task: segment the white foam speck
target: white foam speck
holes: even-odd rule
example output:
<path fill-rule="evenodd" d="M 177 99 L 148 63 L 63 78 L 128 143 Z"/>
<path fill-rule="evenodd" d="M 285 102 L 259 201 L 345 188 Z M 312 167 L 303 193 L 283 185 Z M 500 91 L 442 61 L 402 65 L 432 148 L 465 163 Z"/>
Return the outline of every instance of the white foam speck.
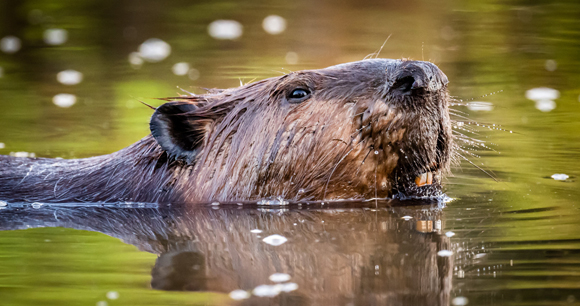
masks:
<path fill-rule="evenodd" d="M 488 102 L 476 101 L 472 102 L 469 102 L 467 105 L 468 109 L 472 111 L 489 111 L 493 110 L 494 107 L 492 103 Z"/>
<path fill-rule="evenodd" d="M 256 203 L 259 205 L 287 205 L 290 203 L 281 197 L 278 197 L 275 199 L 261 200 Z"/>
<path fill-rule="evenodd" d="M 119 293 L 115 291 L 110 291 L 106 293 L 106 297 L 111 300 L 115 300 L 119 298 Z"/>
<path fill-rule="evenodd" d="M 78 71 L 69 69 L 70 70 L 65 70 L 58 73 L 57 76 L 57 81 L 65 85 L 74 85 L 78 84 L 82 81 L 83 77 L 82 73 Z"/>
<path fill-rule="evenodd" d="M 412 216 L 403 216 L 402 219 L 405 219 L 403 220 L 407 221 L 413 218 Z"/>
<path fill-rule="evenodd" d="M 156 38 L 151 38 L 143 42 L 139 47 L 139 54 L 141 58 L 149 62 L 159 62 L 163 60 L 169 56 L 171 52 L 171 46 L 163 40 Z"/>
<path fill-rule="evenodd" d="M 295 65 L 298 63 L 299 59 L 299 57 L 297 53 L 295 52 L 290 51 L 289 53 L 288 51 L 285 57 L 286 62 L 291 65 Z"/>
<path fill-rule="evenodd" d="M 569 178 L 569 176 L 565 174 L 553 174 L 551 177 L 555 180 L 565 180 Z"/>
<path fill-rule="evenodd" d="M 234 290 L 229 293 L 230 298 L 231 298 L 234 300 L 241 300 L 249 298 L 252 295 L 248 292 L 240 289 L 236 290 Z"/>
<path fill-rule="evenodd" d="M 10 54 L 15 53 L 19 51 L 21 47 L 21 40 L 18 38 L 14 36 L 6 36 L 0 40 L 0 49 L 2 52 Z"/>
<path fill-rule="evenodd" d="M 277 246 L 284 244 L 288 240 L 285 237 L 277 234 L 275 234 L 264 238 L 263 241 L 268 244 L 270 245 Z"/>
<path fill-rule="evenodd" d="M 175 64 L 174 64 L 172 68 L 172 72 L 176 75 L 181 76 L 186 75 L 189 71 L 190 68 L 188 63 L 184 62 L 180 62 Z"/>
<path fill-rule="evenodd" d="M 453 298 L 452 303 L 452 305 L 457 306 L 464 306 L 468 304 L 468 299 L 465 297 L 459 296 L 461 297 L 457 297 Z"/>
<path fill-rule="evenodd" d="M 486 253 L 480 253 L 478 254 L 477 254 L 473 257 L 477 258 L 481 258 L 486 256 Z"/>
<path fill-rule="evenodd" d="M 535 101 L 535 107 L 539 110 L 543 112 L 548 112 L 556 108 L 556 104 L 555 101 L 545 99 L 547 100 L 539 100 Z"/>
<path fill-rule="evenodd" d="M 253 229 L 249 232 L 254 233 L 262 233 L 262 230 L 258 229 Z"/>
<path fill-rule="evenodd" d="M 289 292 L 294 291 L 298 289 L 298 285 L 295 283 L 287 283 L 283 284 L 276 285 L 279 286 L 281 291 L 285 292 Z"/>
<path fill-rule="evenodd" d="M 281 286 L 277 285 L 260 285 L 255 288 L 254 288 L 252 292 L 255 296 L 262 297 L 274 297 L 278 295 L 281 291 Z"/>
<path fill-rule="evenodd" d="M 8 203 L 6 201 L 0 200 L 0 207 L 8 206 L 7 205 Z"/>
<path fill-rule="evenodd" d="M 51 45 L 60 45 L 66 42 L 68 38 L 68 33 L 66 30 L 57 28 L 52 28 L 54 29 L 46 29 L 43 34 L 43 39 L 46 44 Z"/>
<path fill-rule="evenodd" d="M 15 157 L 30 158 L 28 157 L 32 158 L 36 157 L 35 154 L 36 153 L 22 152 L 10 152 L 10 154 L 8 155 Z"/>
<path fill-rule="evenodd" d="M 210 36 L 216 39 L 225 40 L 233 40 L 238 38 L 242 35 L 243 31 L 242 25 L 238 22 L 234 20 L 216 20 L 211 23 L 208 27 L 208 32 Z"/>
<path fill-rule="evenodd" d="M 218 202 L 214 202 L 210 204 L 213 206 L 218 206 L 221 204 Z"/>
<path fill-rule="evenodd" d="M 276 283 L 285 282 L 291 279 L 291 276 L 285 273 L 275 273 L 271 275 L 270 275 L 269 279 L 273 282 L 278 282 Z"/>
<path fill-rule="evenodd" d="M 452 237 L 456 234 L 454 232 L 450 231 L 449 231 L 444 234 L 448 237 Z"/>
<path fill-rule="evenodd" d="M 5 148 L 5 144 L 4 143 L 0 143 L 0 149 L 4 149 Z"/>
<path fill-rule="evenodd" d="M 539 88 L 535 88 L 528 90 L 527 90 L 525 95 L 527 99 L 536 101 L 539 100 L 552 100 L 557 99 L 561 96 L 560 95 L 559 91 L 555 89 L 544 87 L 537 87 Z"/>
<path fill-rule="evenodd" d="M 71 94 L 61 93 L 62 94 L 58 94 L 53 97 L 53 102 L 56 106 L 64 108 L 67 108 L 73 106 L 76 102 L 77 99 L 75 95 Z"/>
<path fill-rule="evenodd" d="M 262 26 L 265 31 L 270 34 L 275 35 L 279 34 L 285 31 L 286 27 L 286 20 L 282 17 L 275 15 L 270 15 L 265 18 L 262 23 Z"/>
<path fill-rule="evenodd" d="M 442 250 L 438 252 L 437 255 L 441 257 L 449 257 L 453 255 L 453 252 L 449 250 Z"/>
<path fill-rule="evenodd" d="M 557 62 L 555 60 L 549 59 L 550 60 L 546 60 L 545 64 L 545 68 L 547 71 L 551 71 L 551 72 L 556 70 L 557 68 Z"/>
<path fill-rule="evenodd" d="M 129 62 L 134 69 L 137 69 L 141 67 L 144 62 L 143 58 L 142 58 L 138 52 L 133 52 L 129 54 L 128 59 Z"/>

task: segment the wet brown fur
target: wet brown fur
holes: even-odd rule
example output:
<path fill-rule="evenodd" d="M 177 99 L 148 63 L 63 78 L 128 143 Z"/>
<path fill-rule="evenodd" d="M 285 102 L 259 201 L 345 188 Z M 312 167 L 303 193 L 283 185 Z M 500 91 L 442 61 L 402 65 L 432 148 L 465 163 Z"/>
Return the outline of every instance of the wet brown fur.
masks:
<path fill-rule="evenodd" d="M 175 133 L 184 138 L 201 135 L 191 146 L 197 153 L 195 160 L 189 163 L 166 153 L 150 135 L 133 145 L 109 155 L 77 160 L 39 159 L 0 157 L 0 200 L 61 202 L 82 201 L 202 202 L 255 200 L 279 197 L 289 200 L 322 200 L 355 199 L 395 196 L 439 196 L 441 178 L 448 172 L 454 148 L 445 75 L 431 63 L 374 59 L 316 70 L 295 72 L 226 90 L 219 90 L 200 95 L 174 98 L 171 103 L 195 105 L 191 111 L 179 115 L 190 124 Z M 396 89 L 399 76 L 407 70 L 415 69 L 413 65 L 422 67 L 430 85 L 410 95 L 401 95 Z M 312 90 L 311 97 L 300 103 L 293 103 L 287 99 L 289 91 L 298 87 Z M 412 182 L 415 176 L 428 171 L 435 172 L 434 185 L 418 188 Z"/>

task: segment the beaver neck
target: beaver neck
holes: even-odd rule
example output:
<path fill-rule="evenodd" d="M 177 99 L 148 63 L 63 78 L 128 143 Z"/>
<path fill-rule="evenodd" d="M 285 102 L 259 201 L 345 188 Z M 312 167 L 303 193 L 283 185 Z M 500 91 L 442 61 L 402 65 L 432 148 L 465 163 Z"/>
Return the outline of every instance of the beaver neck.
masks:
<path fill-rule="evenodd" d="M 174 179 L 174 171 L 181 166 L 167 161 L 162 151 L 150 135 L 140 141 L 126 148 L 111 154 L 89 158 L 68 160 L 39 158 L 37 159 L 0 156 L 0 200 L 36 202 L 119 202 L 123 201 L 154 202 L 171 202 L 175 197 L 175 193 L 171 187 Z"/>

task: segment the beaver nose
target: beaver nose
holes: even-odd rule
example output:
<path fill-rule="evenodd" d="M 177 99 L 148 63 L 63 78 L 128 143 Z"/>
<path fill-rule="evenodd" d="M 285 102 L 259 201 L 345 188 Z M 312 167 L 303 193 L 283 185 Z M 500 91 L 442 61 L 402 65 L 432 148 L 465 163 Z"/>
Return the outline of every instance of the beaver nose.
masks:
<path fill-rule="evenodd" d="M 417 93 L 418 94 L 441 89 L 447 82 L 447 77 L 433 64 L 428 62 L 412 61 L 407 61 L 402 64 L 395 75 L 395 80 L 391 88 L 397 91 L 402 95 L 409 95 Z"/>

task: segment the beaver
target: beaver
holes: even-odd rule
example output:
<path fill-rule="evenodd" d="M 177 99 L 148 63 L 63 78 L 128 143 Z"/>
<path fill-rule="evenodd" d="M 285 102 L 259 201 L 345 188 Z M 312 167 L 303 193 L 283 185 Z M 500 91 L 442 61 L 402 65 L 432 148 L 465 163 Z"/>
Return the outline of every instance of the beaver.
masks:
<path fill-rule="evenodd" d="M 283 201 L 324 201 L 352 199 L 437 197 L 442 195 L 441 180 L 449 171 L 455 148 L 449 109 L 448 78 L 437 66 L 429 62 L 387 59 L 370 59 L 328 67 L 324 69 L 299 71 L 224 90 L 210 90 L 204 94 L 167 98 L 166 103 L 156 108 L 150 120 L 151 135 L 126 148 L 108 155 L 73 160 L 0 156 L 0 199 L 10 201 L 74 202 L 117 202 L 196 203 L 254 201 L 277 198 Z"/>

